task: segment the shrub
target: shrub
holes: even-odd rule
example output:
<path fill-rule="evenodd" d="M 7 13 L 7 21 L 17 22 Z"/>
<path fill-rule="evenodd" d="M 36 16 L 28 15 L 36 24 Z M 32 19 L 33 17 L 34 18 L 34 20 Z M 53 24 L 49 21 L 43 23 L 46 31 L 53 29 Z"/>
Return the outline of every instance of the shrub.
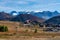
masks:
<path fill-rule="evenodd" d="M 8 30 L 7 26 L 0 26 L 0 32 L 7 32 Z"/>
<path fill-rule="evenodd" d="M 28 32 L 28 29 L 26 29 L 25 32 Z"/>
<path fill-rule="evenodd" d="M 4 30 L 5 30 L 6 33 L 8 30 L 7 26 L 6 25 Z"/>
<path fill-rule="evenodd" d="M 37 33 L 37 29 L 35 29 L 34 33 Z"/>

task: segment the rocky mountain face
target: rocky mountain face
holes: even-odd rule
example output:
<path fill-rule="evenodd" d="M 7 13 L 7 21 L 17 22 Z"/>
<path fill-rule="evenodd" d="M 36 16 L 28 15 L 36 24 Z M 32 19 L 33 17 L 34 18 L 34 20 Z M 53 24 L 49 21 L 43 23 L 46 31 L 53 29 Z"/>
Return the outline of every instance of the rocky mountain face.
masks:
<path fill-rule="evenodd" d="M 52 12 L 48 11 L 44 11 L 42 12 L 31 12 L 31 14 L 36 16 L 40 18 L 46 19 L 46 20 L 55 16 L 60 15 L 60 13 L 57 11 Z"/>
<path fill-rule="evenodd" d="M 19 14 L 30 14 L 36 16 L 40 18 L 46 19 L 46 20 L 55 16 L 60 15 L 60 13 L 57 11 L 52 12 L 48 11 L 38 12 L 30 11 L 32 12 L 21 11 L 19 12 L 13 11 L 10 13 L 14 13 L 12 12 Z"/>

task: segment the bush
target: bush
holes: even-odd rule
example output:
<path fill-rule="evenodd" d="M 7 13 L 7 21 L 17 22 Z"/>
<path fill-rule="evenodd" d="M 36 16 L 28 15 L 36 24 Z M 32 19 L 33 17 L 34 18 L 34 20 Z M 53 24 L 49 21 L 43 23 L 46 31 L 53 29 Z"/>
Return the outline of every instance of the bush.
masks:
<path fill-rule="evenodd" d="M 34 33 L 37 33 L 37 29 L 35 29 Z"/>
<path fill-rule="evenodd" d="M 0 32 L 7 32 L 8 30 L 7 26 L 0 26 Z"/>
<path fill-rule="evenodd" d="M 28 29 L 26 29 L 25 32 L 28 32 Z"/>
<path fill-rule="evenodd" d="M 24 30 L 27 32 L 28 32 L 28 29 Z"/>
<path fill-rule="evenodd" d="M 6 25 L 5 28 L 5 32 L 9 30 L 8 29 Z"/>

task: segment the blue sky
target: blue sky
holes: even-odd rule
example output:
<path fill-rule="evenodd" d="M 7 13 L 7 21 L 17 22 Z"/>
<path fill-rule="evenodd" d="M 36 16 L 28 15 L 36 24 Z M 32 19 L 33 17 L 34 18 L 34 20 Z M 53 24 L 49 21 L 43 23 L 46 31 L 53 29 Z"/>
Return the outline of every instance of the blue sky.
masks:
<path fill-rule="evenodd" d="M 55 11 L 56 10 L 60 12 L 60 0 L 0 0 L 0 11 L 10 12 L 13 11 Z"/>

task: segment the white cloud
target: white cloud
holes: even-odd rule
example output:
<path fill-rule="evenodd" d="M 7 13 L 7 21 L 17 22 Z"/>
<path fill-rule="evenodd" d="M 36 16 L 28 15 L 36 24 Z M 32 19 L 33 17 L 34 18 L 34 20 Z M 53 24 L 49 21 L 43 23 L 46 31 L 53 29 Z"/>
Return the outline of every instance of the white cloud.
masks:
<path fill-rule="evenodd" d="M 33 2 L 38 0 L 24 0 L 26 1 L 30 1 Z"/>
<path fill-rule="evenodd" d="M 21 4 L 28 4 L 28 2 L 24 1 L 17 1 L 14 3 Z"/>
<path fill-rule="evenodd" d="M 49 9 L 52 10 L 54 6 L 55 7 L 57 5 L 59 6 L 60 5 L 60 3 L 54 3 L 54 2 L 51 2 L 51 3 L 50 2 L 46 4 L 47 1 L 46 0 L 5 0 L 5 1 L 3 0 L 2 2 L 0 2 L 0 10 L 2 9 L 2 10 L 19 10 L 20 9 L 20 10 L 28 10 L 28 11 L 31 11 L 32 10 L 32 11 L 36 11 L 37 12 L 41 10 L 47 10 Z M 29 4 L 25 6 L 25 4 Z M 20 6 L 20 5 L 24 5 L 24 6 Z M 32 3 L 31 5 L 30 3 Z M 44 4 L 45 1 L 45 4 Z M 33 4 L 33 5 L 32 5 Z"/>
<path fill-rule="evenodd" d="M 13 11 L 17 11 L 19 10 L 11 7 L 0 6 L 0 11 L 2 11 L 9 12 L 15 10 Z"/>
<path fill-rule="evenodd" d="M 0 9 L 4 9 L 4 10 L 8 9 L 12 9 L 13 8 L 7 7 L 0 6 Z"/>
<path fill-rule="evenodd" d="M 19 4 L 27 4 L 27 2 L 26 1 L 14 0 L 16 1 L 12 0 L 4 0 L 6 1 L 1 1 L 0 4 L 6 4 L 10 3 Z"/>
<path fill-rule="evenodd" d="M 42 18 L 47 19 L 51 18 L 47 16 L 42 16 Z"/>
<path fill-rule="evenodd" d="M 60 5 L 60 3 L 51 3 L 53 4 L 49 4 L 52 5 Z"/>
<path fill-rule="evenodd" d="M 40 9 L 45 8 L 43 9 L 53 6 L 60 5 L 60 3 L 51 3 L 47 4 L 42 4 L 44 5 L 40 4 L 36 4 L 31 6 L 31 8 L 33 8 L 37 9 L 42 8 Z"/>

